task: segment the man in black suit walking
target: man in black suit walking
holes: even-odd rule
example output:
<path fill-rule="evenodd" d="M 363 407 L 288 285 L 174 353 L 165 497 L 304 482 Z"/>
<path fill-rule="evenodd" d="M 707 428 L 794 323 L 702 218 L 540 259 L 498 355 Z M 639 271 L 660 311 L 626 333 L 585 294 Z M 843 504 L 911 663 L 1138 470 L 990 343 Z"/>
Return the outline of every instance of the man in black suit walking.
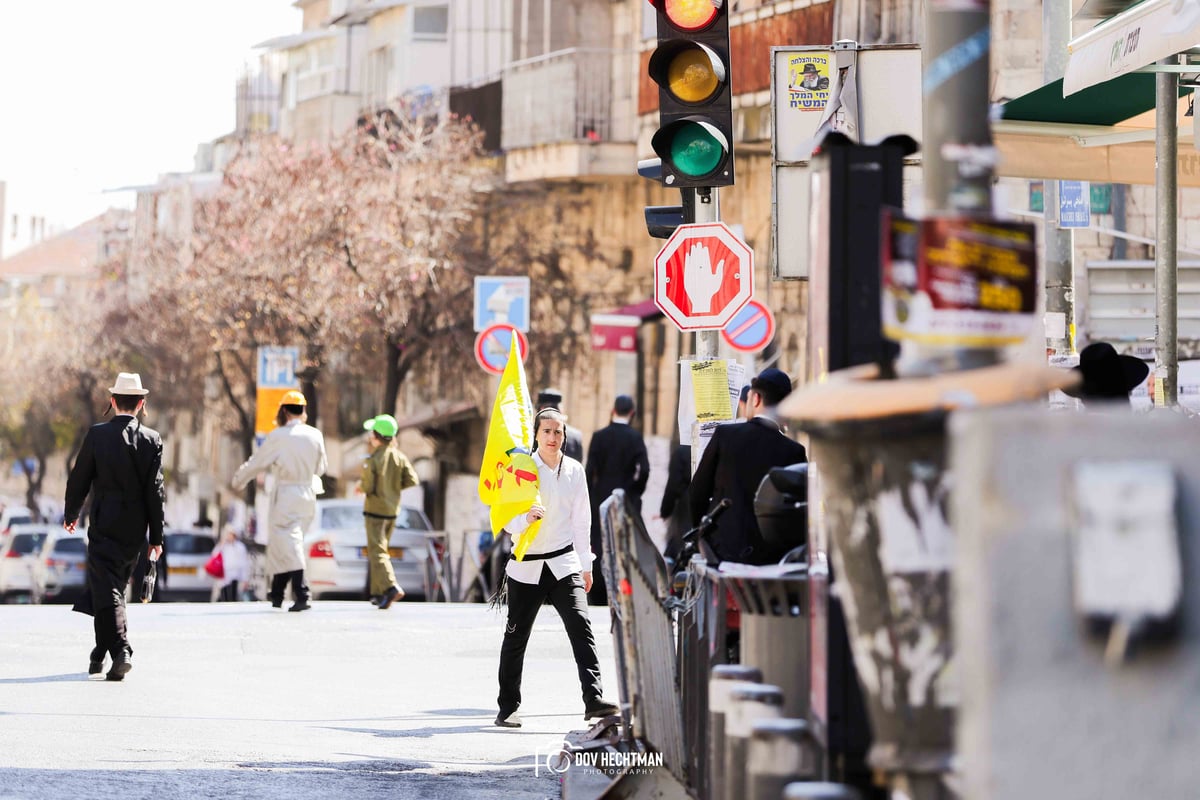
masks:
<path fill-rule="evenodd" d="M 588 447 L 586 474 L 592 509 L 592 551 L 598 559 L 604 557 L 600 523 L 599 506 L 617 489 L 622 489 L 633 508 L 640 513 L 642 496 L 647 484 L 649 469 L 647 450 L 642 436 L 631 424 L 635 411 L 634 399 L 626 395 L 619 395 L 614 402 L 610 424 L 594 433 Z M 594 587 L 589 594 L 589 601 L 599 605 L 607 604 L 607 592 L 602 570 L 596 570 Z"/>
<path fill-rule="evenodd" d="M 125 590 L 149 534 L 149 557 L 154 560 L 162 553 L 165 491 L 162 470 L 162 443 L 158 433 L 140 424 L 138 417 L 143 411 L 148 390 L 143 388 L 138 373 L 120 373 L 114 386 L 110 388 L 113 419 L 90 427 L 67 483 L 63 526 L 72 534 L 85 499 L 91 492 L 91 505 L 85 593 L 73 609 L 94 616 L 95 646 L 90 655 L 89 677 L 101 674 L 106 653 L 113 658 L 106 680 L 119 681 L 130 671 L 132 651 L 127 635 Z"/>
<path fill-rule="evenodd" d="M 752 418 L 742 424 L 728 424 L 717 427 L 699 462 L 689 489 L 689 501 L 693 520 L 699 520 L 717 500 L 729 499 L 732 506 L 718 518 L 716 531 L 710 541 L 720 560 L 752 564 L 766 563 L 762 539 L 754 512 L 753 500 L 762 479 L 772 467 L 806 462 L 806 452 L 803 446 L 787 437 L 776 418 L 775 408 L 793 389 L 787 374 L 775 368 L 767 368 L 751 381 L 746 413 Z"/>

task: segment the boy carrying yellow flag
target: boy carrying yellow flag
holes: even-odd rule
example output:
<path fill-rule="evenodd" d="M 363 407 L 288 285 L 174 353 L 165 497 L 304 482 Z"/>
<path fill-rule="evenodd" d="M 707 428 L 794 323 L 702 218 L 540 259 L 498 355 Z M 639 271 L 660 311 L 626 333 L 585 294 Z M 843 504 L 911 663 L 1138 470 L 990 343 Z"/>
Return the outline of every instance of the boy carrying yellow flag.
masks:
<path fill-rule="evenodd" d="M 538 489 L 538 469 L 530 454 L 533 438 L 531 405 L 517 339 L 514 334 L 507 364 L 501 378 L 491 417 L 479 482 L 479 497 L 484 504 L 490 507 L 490 523 L 494 538 L 499 537 L 505 524 L 541 501 Z M 536 537 L 542 520 L 536 520 L 516 538 L 513 551 L 516 559 L 521 560 Z"/>

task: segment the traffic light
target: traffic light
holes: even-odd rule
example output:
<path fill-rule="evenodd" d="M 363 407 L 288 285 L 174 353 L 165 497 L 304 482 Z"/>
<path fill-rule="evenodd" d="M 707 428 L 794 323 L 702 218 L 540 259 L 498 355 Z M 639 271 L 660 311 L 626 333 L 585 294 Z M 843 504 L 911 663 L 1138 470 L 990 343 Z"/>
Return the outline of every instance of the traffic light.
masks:
<path fill-rule="evenodd" d="M 673 188 L 719 187 L 734 184 L 733 133 L 730 76 L 728 4 L 725 0 L 651 0 L 657 11 L 658 46 L 649 61 L 649 75 L 659 86 L 660 126 L 650 144 L 662 160 L 662 184 Z"/>

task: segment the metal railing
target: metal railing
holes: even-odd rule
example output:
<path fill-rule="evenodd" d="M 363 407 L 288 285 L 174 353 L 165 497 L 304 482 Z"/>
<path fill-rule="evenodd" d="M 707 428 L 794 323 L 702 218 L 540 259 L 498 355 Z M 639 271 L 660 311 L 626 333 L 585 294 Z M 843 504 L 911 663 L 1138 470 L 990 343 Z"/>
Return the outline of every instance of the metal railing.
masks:
<path fill-rule="evenodd" d="M 638 516 L 628 508 L 623 491 L 618 490 L 601 504 L 600 513 L 604 544 L 604 570 L 616 623 L 614 627 L 623 702 L 628 707 L 623 717 L 627 735 L 643 740 L 647 746 L 662 754 L 664 766 L 681 782 L 686 782 L 686 763 L 672 614 L 663 601 L 669 586 L 669 577 L 665 563 Z"/>
<path fill-rule="evenodd" d="M 727 632 L 728 596 L 719 571 L 709 566 L 702 557 L 696 555 L 687 566 L 687 581 L 678 615 L 678 658 L 683 721 L 689 783 L 698 793 L 698 797 L 708 797 L 709 754 L 708 735 L 709 701 L 709 684 L 712 666 L 728 663 Z"/>
<path fill-rule="evenodd" d="M 501 145 L 506 150 L 546 144 L 584 141 L 600 142 L 613 140 L 613 73 L 614 55 L 622 51 L 591 48 L 571 48 L 512 63 L 504 70 Z"/>

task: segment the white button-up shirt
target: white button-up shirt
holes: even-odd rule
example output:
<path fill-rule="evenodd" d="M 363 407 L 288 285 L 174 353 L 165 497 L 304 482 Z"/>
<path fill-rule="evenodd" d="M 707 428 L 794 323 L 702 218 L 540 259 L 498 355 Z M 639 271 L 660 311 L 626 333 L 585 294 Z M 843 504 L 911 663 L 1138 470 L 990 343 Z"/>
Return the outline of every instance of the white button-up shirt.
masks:
<path fill-rule="evenodd" d="M 556 579 L 561 579 L 573 573 L 591 571 L 593 559 L 590 543 L 591 512 L 584 468 L 580 462 L 567 456 L 561 456 L 561 469 L 553 469 L 546 465 L 539 452 L 535 452 L 532 457 L 538 467 L 540 496 L 546 512 L 539 531 L 526 554 L 527 561 L 509 560 L 506 569 L 509 579 L 528 584 L 538 584 L 544 565 L 548 565 Z M 504 527 L 515 538 L 529 526 L 526 513 L 521 513 Z M 529 555 L 552 552 L 568 545 L 574 545 L 574 551 L 546 560 L 528 560 Z"/>

